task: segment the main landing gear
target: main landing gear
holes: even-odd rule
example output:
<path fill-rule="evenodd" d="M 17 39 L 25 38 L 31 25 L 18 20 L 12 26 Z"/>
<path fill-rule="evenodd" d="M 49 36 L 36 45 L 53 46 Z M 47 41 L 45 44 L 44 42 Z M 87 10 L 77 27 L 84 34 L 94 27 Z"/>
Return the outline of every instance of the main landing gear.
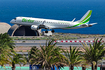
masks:
<path fill-rule="evenodd" d="M 48 33 L 47 29 L 45 32 L 46 33 Z"/>
<path fill-rule="evenodd" d="M 56 31 L 52 30 L 51 32 L 54 33 Z M 48 33 L 47 28 L 45 32 L 46 33 Z"/>
<path fill-rule="evenodd" d="M 54 33 L 56 31 L 53 30 L 50 32 Z"/>

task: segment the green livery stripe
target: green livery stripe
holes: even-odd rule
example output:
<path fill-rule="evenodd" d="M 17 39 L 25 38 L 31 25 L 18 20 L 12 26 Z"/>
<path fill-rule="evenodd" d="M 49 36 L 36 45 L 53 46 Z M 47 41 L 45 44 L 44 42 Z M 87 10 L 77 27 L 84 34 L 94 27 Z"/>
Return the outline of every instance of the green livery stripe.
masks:
<path fill-rule="evenodd" d="M 66 28 L 70 28 L 78 26 L 82 24 L 84 24 L 88 22 L 89 22 L 92 11 L 91 9 L 89 12 L 83 20 L 79 23 L 75 25 L 70 27 L 66 27 Z"/>
<path fill-rule="evenodd" d="M 85 23 L 80 23 L 73 26 L 69 27 L 65 27 L 67 28 L 70 28 L 78 26 L 82 24 L 83 24 Z"/>
<path fill-rule="evenodd" d="M 66 27 L 66 28 L 70 28 L 78 26 L 87 22 L 90 20 L 90 16 L 87 20 L 82 23 L 80 23 L 70 27 Z"/>
<path fill-rule="evenodd" d="M 91 9 L 89 13 L 85 18 L 86 19 L 84 19 L 80 22 L 83 22 L 85 20 L 91 15 L 92 11 Z"/>
<path fill-rule="evenodd" d="M 90 16 L 86 21 L 82 22 L 84 23 L 88 22 L 90 20 Z"/>

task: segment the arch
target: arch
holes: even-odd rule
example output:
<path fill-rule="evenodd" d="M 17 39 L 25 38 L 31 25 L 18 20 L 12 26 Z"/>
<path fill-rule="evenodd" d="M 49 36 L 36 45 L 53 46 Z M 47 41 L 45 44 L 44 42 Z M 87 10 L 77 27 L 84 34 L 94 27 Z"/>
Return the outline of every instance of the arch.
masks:
<path fill-rule="evenodd" d="M 39 36 L 39 32 L 36 30 L 31 30 L 30 26 L 21 26 L 14 24 L 16 25 L 14 25 L 9 29 L 8 34 L 11 36 Z"/>

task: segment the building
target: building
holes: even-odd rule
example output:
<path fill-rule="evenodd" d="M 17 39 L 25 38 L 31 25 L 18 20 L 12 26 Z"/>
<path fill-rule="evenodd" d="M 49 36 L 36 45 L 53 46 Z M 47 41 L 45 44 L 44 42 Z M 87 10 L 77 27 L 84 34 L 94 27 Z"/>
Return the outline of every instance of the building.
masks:
<path fill-rule="evenodd" d="M 41 32 L 41 30 L 31 30 L 31 27 L 30 26 L 26 26 L 16 25 L 16 24 L 12 26 L 11 27 L 8 23 L 0 22 L 0 33 L 5 33 L 6 32 L 11 36 L 39 36 Z"/>
<path fill-rule="evenodd" d="M 8 32 L 8 31 L 11 27 L 8 23 L 2 22 L 0 22 L 0 34 L 3 33 Z"/>

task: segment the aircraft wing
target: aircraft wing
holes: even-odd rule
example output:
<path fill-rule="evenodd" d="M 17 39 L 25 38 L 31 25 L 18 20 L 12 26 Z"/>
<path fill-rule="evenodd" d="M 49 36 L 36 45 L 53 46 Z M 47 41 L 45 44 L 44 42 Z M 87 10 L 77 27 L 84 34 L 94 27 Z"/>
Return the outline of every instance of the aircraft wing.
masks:
<path fill-rule="evenodd" d="M 49 29 L 51 28 L 45 25 L 38 25 L 40 26 L 35 25 L 31 25 L 31 29 L 33 30 L 44 29 Z"/>

